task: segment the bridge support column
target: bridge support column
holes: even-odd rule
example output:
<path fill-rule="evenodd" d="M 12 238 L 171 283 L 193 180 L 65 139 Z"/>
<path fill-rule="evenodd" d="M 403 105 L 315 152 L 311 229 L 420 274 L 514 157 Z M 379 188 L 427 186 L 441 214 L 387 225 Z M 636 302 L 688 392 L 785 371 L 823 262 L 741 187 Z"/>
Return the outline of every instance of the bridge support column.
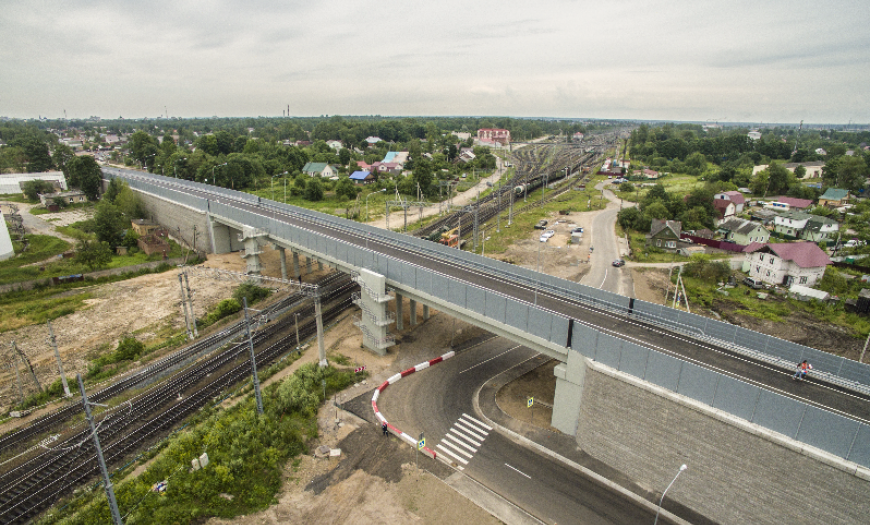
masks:
<path fill-rule="evenodd" d="M 396 325 L 397 331 L 403 331 L 403 299 L 402 295 L 396 292 Z"/>
<path fill-rule="evenodd" d="M 262 268 L 259 256 L 262 252 L 261 245 L 264 239 L 268 236 L 268 232 L 259 229 L 249 228 L 245 228 L 239 239 L 244 243 L 245 249 L 243 256 L 246 261 L 246 273 L 249 275 L 260 275 Z"/>
<path fill-rule="evenodd" d="M 360 316 L 353 321 L 361 330 L 363 334 L 363 345 L 378 354 L 386 355 L 386 348 L 395 344 L 395 338 L 387 333 L 387 326 L 393 322 L 392 313 L 387 311 L 386 303 L 393 299 L 386 292 L 386 277 L 363 268 L 358 274 L 354 273 L 354 280 L 359 284 L 361 289 L 358 295 L 354 293 L 354 303 L 361 308 Z"/>
<path fill-rule="evenodd" d="M 287 279 L 287 269 L 286 252 L 285 248 L 274 244 L 275 249 L 279 251 L 280 262 L 281 272 L 281 278 L 286 281 Z"/>
<path fill-rule="evenodd" d="M 411 327 L 415 326 L 417 323 L 417 317 L 416 313 L 417 307 L 417 302 L 414 300 L 409 300 L 409 310 L 410 318 L 409 323 Z"/>
<path fill-rule="evenodd" d="M 314 298 L 315 307 L 316 323 L 319 358 L 319 366 L 324 367 L 328 366 L 328 362 L 326 358 L 324 341 L 323 340 L 323 325 L 322 318 L 320 297 L 318 296 Z"/>
<path fill-rule="evenodd" d="M 232 239 L 229 227 L 216 221 L 209 214 L 207 221 L 209 238 L 211 245 L 211 251 L 216 254 L 220 254 L 227 253 L 232 251 Z"/>
<path fill-rule="evenodd" d="M 301 277 L 300 272 L 299 253 L 296 251 L 292 251 L 293 259 L 294 279 L 300 280 Z"/>
<path fill-rule="evenodd" d="M 322 271 L 323 269 L 323 265 L 322 261 L 318 260 L 318 271 Z"/>
<path fill-rule="evenodd" d="M 306 274 L 310 274 L 312 270 L 312 264 L 313 260 L 311 256 L 306 256 Z"/>
<path fill-rule="evenodd" d="M 558 364 L 554 370 L 554 374 L 557 378 L 551 425 L 566 434 L 576 435 L 587 368 L 587 360 L 583 355 L 574 350 L 569 350 L 567 362 Z"/>
<path fill-rule="evenodd" d="M 430 315 L 429 305 L 423 305 L 423 319 L 424 321 L 429 319 Z"/>

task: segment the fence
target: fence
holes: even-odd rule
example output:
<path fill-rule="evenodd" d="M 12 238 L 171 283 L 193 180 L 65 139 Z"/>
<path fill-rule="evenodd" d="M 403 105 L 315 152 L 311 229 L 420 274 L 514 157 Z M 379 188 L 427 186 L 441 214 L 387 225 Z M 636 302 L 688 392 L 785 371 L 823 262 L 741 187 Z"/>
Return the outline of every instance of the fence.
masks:
<path fill-rule="evenodd" d="M 575 322 L 572 335 L 572 346 L 582 347 L 584 356 L 653 384 L 677 393 L 860 465 L 870 468 L 870 426 L 822 409 L 798 401 L 702 367 L 600 332 L 590 327 Z"/>

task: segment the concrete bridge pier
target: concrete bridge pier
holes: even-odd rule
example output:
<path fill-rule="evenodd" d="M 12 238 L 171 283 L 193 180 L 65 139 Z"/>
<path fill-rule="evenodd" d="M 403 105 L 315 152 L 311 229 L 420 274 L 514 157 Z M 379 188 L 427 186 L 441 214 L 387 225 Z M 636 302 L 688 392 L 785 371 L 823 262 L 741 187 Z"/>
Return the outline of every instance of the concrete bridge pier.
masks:
<path fill-rule="evenodd" d="M 417 302 L 411 298 L 409 301 L 409 310 L 410 318 L 409 323 L 411 327 L 415 326 L 417 323 Z"/>
<path fill-rule="evenodd" d="M 260 275 L 262 270 L 259 256 L 262 252 L 261 245 L 265 243 L 265 239 L 269 236 L 267 231 L 263 230 L 245 227 L 238 239 L 244 243 L 245 252 L 242 256 L 246 261 L 247 266 L 245 271 L 249 275 Z"/>
<path fill-rule="evenodd" d="M 430 313 L 429 306 L 424 304 L 423 307 L 423 319 L 424 321 L 429 319 L 430 317 Z"/>
<path fill-rule="evenodd" d="M 298 251 L 292 250 L 292 254 L 294 275 L 294 280 L 301 280 L 299 255 Z"/>
<path fill-rule="evenodd" d="M 281 278 L 286 281 L 287 279 L 287 269 L 286 252 L 285 248 L 276 244 L 273 244 L 273 248 L 279 252 L 281 272 Z"/>
<path fill-rule="evenodd" d="M 551 425 L 566 434 L 576 435 L 577 427 L 579 422 L 580 408 L 583 393 L 587 368 L 587 359 L 576 350 L 569 350 L 566 362 L 557 364 L 553 373 L 557 377 Z"/>
<path fill-rule="evenodd" d="M 393 318 L 386 305 L 392 298 L 386 291 L 386 280 L 384 276 L 362 268 L 358 274 L 354 273 L 354 280 L 359 284 L 361 289 L 358 295 L 354 294 L 354 301 L 361 310 L 359 318 L 355 319 L 355 323 L 361 330 L 363 334 L 363 345 L 381 356 L 386 354 L 386 348 L 395 344 L 395 338 L 387 333 L 387 326 L 393 322 Z"/>
<path fill-rule="evenodd" d="M 306 255 L 306 274 L 310 274 L 312 271 L 312 265 L 313 259 L 310 255 Z"/>
<path fill-rule="evenodd" d="M 397 331 L 403 331 L 403 298 L 400 293 L 396 292 L 395 294 L 396 300 L 396 327 Z"/>

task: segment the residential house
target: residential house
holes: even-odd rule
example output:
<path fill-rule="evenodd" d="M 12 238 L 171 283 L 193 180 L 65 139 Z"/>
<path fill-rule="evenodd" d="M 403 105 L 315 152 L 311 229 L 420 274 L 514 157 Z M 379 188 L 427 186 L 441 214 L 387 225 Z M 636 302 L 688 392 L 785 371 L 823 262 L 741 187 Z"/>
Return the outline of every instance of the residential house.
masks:
<path fill-rule="evenodd" d="M 356 164 L 359 169 L 363 171 L 371 171 L 371 165 L 368 164 L 364 161 L 356 161 Z"/>
<path fill-rule="evenodd" d="M 349 177 L 354 183 L 359 184 L 368 184 L 374 182 L 375 180 L 374 176 L 368 171 L 356 171 L 349 176 Z"/>
<path fill-rule="evenodd" d="M 340 151 L 342 149 L 343 145 L 341 141 L 337 140 L 330 140 L 325 143 L 332 149 L 336 151 Z"/>
<path fill-rule="evenodd" d="M 483 143 L 498 143 L 504 145 L 509 144 L 511 140 L 510 135 L 510 131 L 503 129 L 484 128 L 477 131 L 477 140 Z"/>
<path fill-rule="evenodd" d="M 458 157 L 457 156 L 457 161 L 465 163 L 473 161 L 476 157 L 474 153 L 468 148 L 463 148 Z"/>
<path fill-rule="evenodd" d="M 131 225 L 136 234 L 141 237 L 150 235 L 156 232 L 161 227 L 156 223 L 147 219 L 136 219 L 131 221 Z"/>
<path fill-rule="evenodd" d="M 376 162 L 371 165 L 372 171 L 381 174 L 401 174 L 403 169 L 401 165 L 393 162 Z"/>
<path fill-rule="evenodd" d="M 744 250 L 745 258 L 743 267 L 749 276 L 769 284 L 790 286 L 796 284 L 807 286 L 813 286 L 822 279 L 827 265 L 831 263 L 829 257 L 814 242 L 799 242 L 795 243 L 775 243 L 759 244 L 753 243 Z"/>
<path fill-rule="evenodd" d="M 337 175 L 334 168 L 327 163 L 319 162 L 308 162 L 302 169 L 303 173 L 312 177 L 331 178 Z"/>
<path fill-rule="evenodd" d="M 749 131 L 747 135 L 749 139 L 753 141 L 760 140 L 762 136 L 762 134 L 758 131 Z"/>
<path fill-rule="evenodd" d="M 823 156 L 827 155 L 827 151 L 820 147 L 820 148 L 815 149 L 815 153 L 819 155 Z"/>
<path fill-rule="evenodd" d="M 788 204 L 790 210 L 804 211 L 808 209 L 813 205 L 813 201 L 809 199 L 803 199 L 785 196 L 778 196 L 773 198 L 773 201 Z"/>
<path fill-rule="evenodd" d="M 377 143 L 383 141 L 382 139 L 376 136 L 370 136 L 365 139 L 365 141 L 369 144 L 367 145 L 372 145 Z"/>
<path fill-rule="evenodd" d="M 836 220 L 826 217 L 812 215 L 801 235 L 801 238 L 810 241 L 817 242 L 832 239 L 836 239 L 839 229 L 839 224 Z"/>
<path fill-rule="evenodd" d="M 768 226 L 773 223 L 778 215 L 777 213 L 771 210 L 761 209 L 751 209 L 750 217 L 751 219 L 760 222 L 764 226 Z"/>
<path fill-rule="evenodd" d="M 817 179 L 822 177 L 822 171 L 826 163 L 819 161 L 812 162 L 787 163 L 782 166 L 788 170 L 793 173 L 794 173 L 797 167 L 803 166 L 806 171 L 801 180 L 812 179 Z"/>
<path fill-rule="evenodd" d="M 581 132 L 575 132 L 572 137 L 573 141 L 577 142 L 581 142 L 583 140 L 584 136 L 585 135 Z"/>
<path fill-rule="evenodd" d="M 725 240 L 727 241 L 746 246 L 753 242 L 764 243 L 769 242 L 770 232 L 759 223 L 746 220 L 735 217 L 727 220 L 719 225 L 719 229 L 725 231 Z"/>
<path fill-rule="evenodd" d="M 840 207 L 848 203 L 850 195 L 848 190 L 832 188 L 828 188 L 819 198 L 818 202 L 820 206 L 836 207 Z"/>
<path fill-rule="evenodd" d="M 646 237 L 646 245 L 668 250 L 675 250 L 681 247 L 680 239 L 681 229 L 681 222 L 673 220 L 664 220 L 654 219 L 652 222 L 650 232 Z"/>
<path fill-rule="evenodd" d="M 716 225 L 730 218 L 735 216 L 735 212 L 736 208 L 734 202 L 729 200 L 717 199 L 713 199 L 714 215 L 714 221 Z"/>
<path fill-rule="evenodd" d="M 780 212 L 774 219 L 774 231 L 788 237 L 795 239 L 799 238 L 802 232 L 806 227 L 812 215 L 802 212 L 789 210 L 789 211 Z"/>
<path fill-rule="evenodd" d="M 729 191 L 725 192 L 714 194 L 714 199 L 728 200 L 734 203 L 735 207 L 735 214 L 740 214 L 743 212 L 745 201 L 745 197 L 741 192 L 737 191 Z"/>

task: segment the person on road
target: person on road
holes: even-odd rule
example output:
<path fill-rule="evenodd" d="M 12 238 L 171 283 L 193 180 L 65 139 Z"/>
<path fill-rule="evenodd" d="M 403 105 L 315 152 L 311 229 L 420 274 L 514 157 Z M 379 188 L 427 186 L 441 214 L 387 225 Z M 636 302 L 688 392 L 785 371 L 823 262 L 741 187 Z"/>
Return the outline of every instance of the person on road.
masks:
<path fill-rule="evenodd" d="M 808 371 L 812 369 L 812 366 L 806 361 L 808 360 L 804 360 L 798 364 L 796 372 L 792 379 L 797 380 L 802 380 L 806 379 Z"/>
<path fill-rule="evenodd" d="M 384 436 L 388 436 L 389 432 L 388 431 L 388 426 L 386 422 L 383 422 L 382 425 L 382 431 Z"/>

